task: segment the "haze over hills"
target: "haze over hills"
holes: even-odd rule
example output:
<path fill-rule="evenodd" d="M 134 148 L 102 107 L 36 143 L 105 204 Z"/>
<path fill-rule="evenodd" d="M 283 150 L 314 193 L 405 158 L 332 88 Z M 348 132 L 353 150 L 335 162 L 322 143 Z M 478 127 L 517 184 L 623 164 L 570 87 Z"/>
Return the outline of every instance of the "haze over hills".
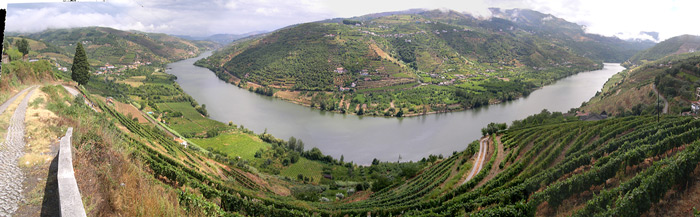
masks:
<path fill-rule="evenodd" d="M 222 45 L 226 45 L 234 41 L 244 38 L 257 35 L 263 34 L 269 32 L 267 31 L 254 31 L 256 32 L 252 32 L 241 34 L 216 34 L 208 36 L 197 37 L 193 36 L 181 35 L 174 35 L 174 36 L 189 40 L 206 41 L 210 41 L 218 43 Z"/>
<path fill-rule="evenodd" d="M 292 101 L 331 111 L 396 116 L 401 111 L 411 114 L 471 108 L 512 99 L 526 94 L 533 89 L 573 73 L 602 67 L 601 62 L 620 62 L 629 58 L 636 52 L 653 45 L 651 41 L 627 41 L 616 38 L 584 33 L 583 27 L 552 16 L 529 10 L 508 10 L 492 9 L 494 18 L 480 19 L 459 12 L 439 10 L 414 10 L 373 14 L 347 19 L 334 19 L 290 26 L 264 36 L 233 44 L 216 52 L 212 56 L 196 63 L 214 70 L 223 80 L 246 85 L 248 81 L 267 89 L 258 91 L 272 96 L 274 91 L 284 91 L 279 96 Z M 338 93 L 332 96 L 303 95 L 297 91 L 334 91 Z M 383 99 L 372 99 L 357 92 L 389 92 Z M 394 94 L 401 92 L 419 96 L 420 100 Z M 436 88 L 443 94 L 428 94 Z M 364 104 L 379 104 L 367 108 Z M 345 95 L 346 90 L 354 93 Z M 365 107 L 361 113 L 359 107 Z"/>
<path fill-rule="evenodd" d="M 189 58 L 206 50 L 216 48 L 218 44 L 206 41 L 190 41 L 159 33 L 130 32 L 103 27 L 85 27 L 82 28 L 46 30 L 41 32 L 28 34 L 8 33 L 8 36 L 19 36 L 41 41 L 41 42 L 48 45 L 34 49 L 46 56 L 56 58 L 60 61 L 67 63 L 72 62 L 72 57 L 75 50 L 75 43 L 80 42 L 85 45 L 86 53 L 93 60 L 92 65 L 103 65 L 107 63 L 127 65 L 136 61 L 145 62 L 157 62 L 161 63 Z"/>

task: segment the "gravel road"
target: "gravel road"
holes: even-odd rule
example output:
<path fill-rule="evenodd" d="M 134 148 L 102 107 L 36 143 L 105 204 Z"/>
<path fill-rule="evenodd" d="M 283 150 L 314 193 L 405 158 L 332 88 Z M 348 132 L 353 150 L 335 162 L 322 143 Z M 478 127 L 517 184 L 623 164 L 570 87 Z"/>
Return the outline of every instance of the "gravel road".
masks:
<path fill-rule="evenodd" d="M 22 184 L 24 177 L 21 170 L 18 165 L 18 160 L 24 153 L 25 139 L 24 141 L 25 131 L 25 126 L 24 121 L 29 99 L 35 90 L 33 88 L 24 98 L 17 108 L 10 120 L 5 142 L 0 145 L 0 216 L 11 216 L 18 208 L 19 203 L 22 199 Z"/>

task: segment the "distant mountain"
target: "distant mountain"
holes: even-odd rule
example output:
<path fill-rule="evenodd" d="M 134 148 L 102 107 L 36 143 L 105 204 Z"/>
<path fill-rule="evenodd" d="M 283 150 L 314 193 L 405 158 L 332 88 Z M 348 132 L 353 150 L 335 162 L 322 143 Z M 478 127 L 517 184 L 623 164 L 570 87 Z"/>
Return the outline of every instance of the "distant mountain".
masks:
<path fill-rule="evenodd" d="M 165 62 L 173 61 L 192 57 L 206 50 L 215 48 L 217 44 L 212 42 L 204 41 L 192 41 L 158 33 L 147 33 L 132 31 L 125 31 L 102 27 L 87 27 L 83 28 L 63 29 L 48 30 L 36 33 L 26 34 L 19 34 L 15 33 L 10 35 L 30 38 L 41 42 L 47 44 L 46 48 L 38 51 L 46 56 L 56 57 L 62 59 L 66 62 L 70 61 L 75 49 L 76 43 L 83 43 L 87 54 L 92 64 L 102 64 L 106 63 L 115 64 L 130 64 L 136 61 Z"/>
<path fill-rule="evenodd" d="M 700 51 L 700 36 L 690 35 L 681 35 L 665 40 L 646 50 L 640 52 L 635 55 L 629 59 L 629 64 L 640 65 L 649 61 L 653 61 L 671 55 L 675 54 L 690 53 Z"/>
<path fill-rule="evenodd" d="M 173 35 L 187 40 L 193 40 L 210 41 L 218 43 L 222 45 L 226 45 L 236 40 L 244 38 L 255 35 L 263 34 L 269 32 L 267 31 L 253 31 L 255 32 L 251 32 L 242 34 L 217 34 L 209 36 L 199 37 L 183 35 Z"/>
<path fill-rule="evenodd" d="M 638 52 L 654 45 L 654 41 L 646 40 L 627 41 L 614 37 L 608 37 L 595 34 L 590 34 L 585 32 L 585 27 L 548 14 L 544 14 L 536 11 L 525 9 L 516 9 L 504 10 L 496 8 L 490 8 L 495 19 L 504 19 L 509 21 L 517 27 L 541 37 L 549 40 L 556 41 L 572 49 L 573 52 L 588 58 L 610 62 L 623 62 Z M 499 21 L 506 23 L 505 21 Z"/>
<path fill-rule="evenodd" d="M 585 33 L 582 26 L 545 14 L 529 10 L 505 10 L 493 9 L 494 17 L 487 19 L 476 18 L 470 15 L 454 11 L 438 10 L 414 10 L 373 14 L 347 19 L 333 19 L 290 26 L 268 34 L 232 44 L 197 62 L 198 65 L 210 68 L 222 79 L 236 83 L 241 80 L 283 91 L 320 91 L 403 92 L 409 90 L 425 95 L 426 101 L 406 103 L 412 112 L 418 113 L 424 110 L 421 106 L 428 101 L 434 104 L 449 105 L 453 108 L 470 108 L 485 104 L 512 99 L 528 93 L 532 88 L 544 85 L 566 76 L 582 71 L 602 68 L 601 62 L 620 62 L 629 58 L 636 52 L 652 45 L 646 42 L 631 42 L 609 37 Z M 362 99 L 345 105 L 340 101 L 341 95 L 335 95 L 335 106 L 353 109 L 354 103 L 364 104 Z M 320 105 L 311 96 L 289 99 L 313 106 Z M 375 113 L 387 115 L 385 105 L 379 104 Z M 436 90 L 425 90 L 430 88 L 445 91 L 446 95 L 434 94 Z M 258 91 L 270 94 L 275 91 Z M 325 108 L 327 103 L 320 103 Z"/>
<path fill-rule="evenodd" d="M 283 57 L 293 50 L 301 50 L 300 56 L 306 55 L 308 44 L 322 46 L 321 50 L 331 57 L 327 61 L 312 63 L 307 58 L 303 64 L 324 72 L 332 72 L 334 68 L 342 67 L 351 71 L 370 70 L 372 56 L 382 56 L 377 59 L 400 60 L 399 66 L 407 66 L 431 74 L 442 73 L 452 66 L 468 72 L 467 62 L 444 61 L 436 66 L 435 59 L 462 58 L 478 62 L 510 66 L 546 67 L 585 59 L 592 61 L 620 62 L 630 57 L 636 52 L 652 45 L 646 42 L 630 42 L 615 38 L 585 33 L 581 26 L 550 15 L 530 10 L 508 10 L 492 9 L 494 17 L 488 20 L 479 20 L 470 15 L 452 11 L 434 10 L 430 11 L 417 9 L 407 11 L 379 13 L 348 19 L 360 22 L 356 28 L 352 25 L 342 25 L 343 19 L 326 20 L 321 23 L 297 25 L 277 31 L 262 39 L 254 46 L 227 54 L 232 60 L 224 59 L 217 63 L 239 78 L 247 74 L 253 81 L 265 84 L 289 85 L 307 81 L 298 77 L 291 79 L 272 81 L 272 77 L 287 77 L 295 72 L 277 73 L 266 79 L 257 76 L 264 76 L 260 69 L 273 67 L 268 63 L 287 62 Z M 342 51 L 348 49 L 357 51 L 364 50 L 354 56 L 362 61 L 343 63 L 344 59 L 337 57 L 353 55 Z M 314 87 L 297 87 L 297 89 L 327 89 L 333 86 L 331 76 Z M 274 72 L 299 71 L 295 69 L 281 67 Z M 264 57 L 250 59 L 249 55 Z M 216 55 L 209 59 L 217 62 Z M 327 77 L 322 75 L 314 75 L 314 77 Z M 281 49 L 270 49 L 277 46 Z"/>

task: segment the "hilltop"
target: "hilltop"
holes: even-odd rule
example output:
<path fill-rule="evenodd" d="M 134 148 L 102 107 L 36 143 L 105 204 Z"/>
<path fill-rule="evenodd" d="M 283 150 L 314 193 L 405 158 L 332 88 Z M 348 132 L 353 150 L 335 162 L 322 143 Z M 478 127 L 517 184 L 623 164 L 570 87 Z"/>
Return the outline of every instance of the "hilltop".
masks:
<path fill-rule="evenodd" d="M 191 41 L 164 34 L 123 31 L 105 27 L 86 27 L 80 28 L 46 30 L 41 32 L 28 34 L 12 33 L 7 34 L 10 41 L 19 37 L 31 39 L 30 45 L 38 58 L 53 58 L 63 65 L 72 62 L 72 57 L 75 50 L 76 43 L 83 43 L 87 54 L 93 66 L 104 65 L 108 63 L 112 65 L 130 65 L 137 61 L 146 62 L 163 63 L 193 57 L 203 51 L 216 48 L 218 44 L 206 41 Z"/>
<path fill-rule="evenodd" d="M 489 19 L 480 19 L 456 11 L 424 10 L 374 14 L 347 19 L 334 19 L 290 26 L 268 34 L 239 41 L 217 51 L 211 56 L 196 63 L 212 70 L 222 79 L 259 93 L 277 97 L 324 110 L 369 115 L 402 116 L 466 109 L 511 100 L 528 94 L 532 90 L 577 72 L 600 69 L 603 61 L 612 62 L 628 59 L 636 52 L 652 45 L 648 42 L 632 42 L 585 33 L 583 27 L 552 16 L 529 10 L 510 10 L 502 12 L 493 8 L 495 16 Z"/>
<path fill-rule="evenodd" d="M 677 54 L 690 53 L 695 52 L 700 50 L 700 36 L 688 35 L 682 35 L 680 36 L 672 37 L 657 44 L 650 48 L 640 52 L 636 54 L 632 57 L 625 63 L 628 65 L 641 65 L 645 63 L 654 61 L 670 55 Z"/>
<path fill-rule="evenodd" d="M 690 112 L 692 102 L 699 100 L 696 95 L 696 89 L 700 76 L 700 53 L 685 53 L 677 54 L 671 53 L 654 61 L 650 61 L 623 71 L 615 75 L 608 80 L 601 91 L 581 108 L 583 111 L 600 112 L 605 111 L 610 114 L 625 115 L 656 114 L 658 103 L 660 113 L 667 102 L 667 113 L 674 114 L 680 114 L 684 112 Z M 651 53 L 659 49 L 656 46 L 640 53 Z M 672 38 L 667 41 L 675 42 L 678 38 Z M 658 44 L 670 44 L 665 41 Z"/>
<path fill-rule="evenodd" d="M 26 124 L 31 133 L 27 138 L 39 158 L 31 163 L 49 168 L 42 152 L 68 127 L 74 127 L 73 145 L 75 174 L 88 215 L 147 216 L 368 216 L 549 216 L 562 215 L 585 216 L 686 216 L 695 214 L 700 196 L 700 120 L 671 114 L 661 116 L 632 114 L 612 116 L 601 121 L 580 121 L 569 114 L 542 112 L 509 125 L 495 124 L 484 130 L 485 137 L 447 156 L 428 156 L 417 162 L 382 162 L 376 160 L 370 165 L 359 165 L 325 155 L 317 148 L 304 147 L 304 142 L 294 138 L 279 139 L 265 132 L 257 134 L 240 125 L 221 123 L 207 118 L 206 105 L 199 105 L 174 82 L 174 76 L 166 74 L 162 64 L 142 65 L 119 74 L 98 74 L 75 96 L 58 84 L 65 75 L 46 60 L 31 62 L 17 60 L 3 66 L 2 79 L 17 89 L 32 84 L 41 84 L 28 107 L 30 120 Z M 690 54 L 673 55 L 629 70 L 608 82 L 603 92 L 609 95 L 618 91 L 639 90 L 654 82 L 669 99 L 683 99 L 695 84 L 682 81 L 696 79 L 700 70 L 700 57 Z M 265 43 L 287 43 L 313 39 L 291 31 L 289 36 L 275 33 L 266 40 L 252 38 L 237 42 L 231 49 Z M 51 179 L 30 179 L 37 180 L 28 201 L 41 201 L 43 190 L 51 188 Z M 40 50 L 41 46 L 60 47 L 41 40 L 32 40 L 29 45 Z M 0 118 L 7 121 L 17 106 L 11 106 Z M 0 138 L 4 138 L 8 125 L 4 121 L 0 123 Z M 103 62 L 111 56 L 93 56 L 93 61 Z M 7 99 L 11 94 L 0 88 L 0 99 Z M 325 29 L 325 24 L 311 24 L 311 28 Z M 19 209 L 39 204 L 30 202 Z M 333 49 L 350 49 L 339 45 Z M 597 104 L 595 97 L 588 105 Z"/>

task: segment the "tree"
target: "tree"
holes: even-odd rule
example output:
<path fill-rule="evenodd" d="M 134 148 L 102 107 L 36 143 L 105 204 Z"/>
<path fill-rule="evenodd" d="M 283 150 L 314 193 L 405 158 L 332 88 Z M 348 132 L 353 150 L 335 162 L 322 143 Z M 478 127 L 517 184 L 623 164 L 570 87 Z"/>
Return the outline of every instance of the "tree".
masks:
<path fill-rule="evenodd" d="M 3 54 L 7 54 L 7 50 L 11 49 L 10 48 L 10 45 L 8 41 L 7 40 L 3 40 Z"/>
<path fill-rule="evenodd" d="M 27 55 L 29 52 L 29 48 L 28 41 L 25 39 L 21 39 L 16 41 L 15 40 L 15 45 L 19 51 L 20 52 L 24 55 Z"/>
<path fill-rule="evenodd" d="M 296 147 L 297 142 L 296 138 L 292 136 L 292 137 L 289 138 L 288 143 L 287 145 L 290 150 L 297 150 Z"/>
<path fill-rule="evenodd" d="M 20 52 L 24 55 L 25 55 L 29 54 L 29 50 L 30 50 L 28 42 L 26 39 L 21 39 L 20 42 L 21 46 L 19 47 L 18 48 Z"/>
<path fill-rule="evenodd" d="M 72 73 L 70 77 L 80 85 L 85 85 L 88 83 L 90 75 L 90 67 L 87 58 L 86 54 L 83 48 L 82 43 L 78 42 L 77 45 L 75 54 L 72 67 L 71 68 Z"/>
<path fill-rule="evenodd" d="M 301 139 L 297 139 L 297 150 L 299 153 L 303 153 L 304 149 L 304 144 L 302 140 Z"/>

